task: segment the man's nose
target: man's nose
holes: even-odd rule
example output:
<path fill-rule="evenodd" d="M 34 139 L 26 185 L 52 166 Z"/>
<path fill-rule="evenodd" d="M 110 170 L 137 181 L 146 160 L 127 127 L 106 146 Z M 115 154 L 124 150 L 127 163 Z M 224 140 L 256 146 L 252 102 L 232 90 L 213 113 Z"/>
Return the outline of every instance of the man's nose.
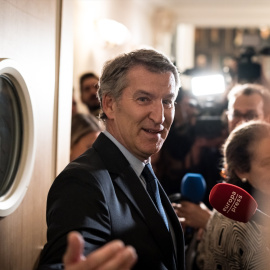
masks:
<path fill-rule="evenodd" d="M 163 123 L 165 119 L 164 112 L 164 107 L 162 102 L 155 102 L 152 107 L 151 109 L 150 118 L 156 123 Z"/>
<path fill-rule="evenodd" d="M 235 124 L 235 126 L 238 126 L 244 123 L 249 121 L 249 120 L 243 117 L 241 117 Z"/>
<path fill-rule="evenodd" d="M 91 86 L 90 88 L 90 92 L 95 92 L 93 93 L 97 92 L 97 88 L 95 86 Z"/>

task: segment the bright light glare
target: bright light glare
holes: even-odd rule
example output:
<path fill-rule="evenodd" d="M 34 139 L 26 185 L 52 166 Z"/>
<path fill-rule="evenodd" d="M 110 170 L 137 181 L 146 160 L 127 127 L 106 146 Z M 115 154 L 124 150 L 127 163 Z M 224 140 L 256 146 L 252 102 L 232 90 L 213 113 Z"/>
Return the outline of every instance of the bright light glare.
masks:
<path fill-rule="evenodd" d="M 128 39 L 130 37 L 130 33 L 127 27 L 124 25 L 114 20 L 108 19 L 100 19 L 98 22 L 98 30 L 100 35 L 103 40 L 109 44 L 114 45 L 121 45 L 125 43 Z"/>
<path fill-rule="evenodd" d="M 212 95 L 223 93 L 225 90 L 225 81 L 223 76 L 219 74 L 215 74 L 217 75 L 198 76 L 191 79 L 191 84 L 192 92 L 195 96 Z"/>

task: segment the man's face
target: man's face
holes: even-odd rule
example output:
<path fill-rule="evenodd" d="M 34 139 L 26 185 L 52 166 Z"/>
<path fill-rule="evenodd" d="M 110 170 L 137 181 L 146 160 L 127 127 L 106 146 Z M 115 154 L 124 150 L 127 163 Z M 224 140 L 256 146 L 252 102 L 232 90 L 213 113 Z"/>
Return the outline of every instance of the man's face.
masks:
<path fill-rule="evenodd" d="M 100 106 L 99 99 L 98 101 L 97 95 L 98 83 L 98 79 L 97 79 L 93 77 L 89 77 L 91 78 L 86 78 L 83 82 L 81 88 L 81 99 L 84 104 L 87 105 L 90 110 L 95 110 L 99 108 Z"/>
<path fill-rule="evenodd" d="M 175 88 L 175 79 L 171 72 L 161 74 L 151 72 L 141 66 L 136 66 L 130 70 L 127 76 L 128 80 L 128 86 L 124 89 L 121 97 L 119 101 L 112 100 L 111 110 L 104 111 L 108 117 L 107 124 L 107 130 L 124 146 L 135 156 L 141 161 L 145 161 L 152 155 L 158 152 L 167 136 L 174 117 L 175 108 L 174 103 L 176 97 Z"/>
<path fill-rule="evenodd" d="M 264 106 L 262 98 L 260 95 L 255 93 L 256 94 L 246 95 L 241 95 L 237 97 L 234 101 L 229 102 L 228 115 L 228 122 L 229 132 L 230 132 L 238 125 L 244 122 L 246 122 L 252 120 L 264 120 L 264 113 L 263 108 Z"/>

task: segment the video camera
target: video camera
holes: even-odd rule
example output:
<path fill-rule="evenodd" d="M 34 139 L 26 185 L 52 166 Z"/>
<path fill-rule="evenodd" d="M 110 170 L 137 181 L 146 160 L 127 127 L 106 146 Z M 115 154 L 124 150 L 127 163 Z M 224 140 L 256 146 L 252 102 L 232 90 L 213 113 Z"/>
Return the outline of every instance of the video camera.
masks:
<path fill-rule="evenodd" d="M 256 56 L 256 53 L 253 47 L 245 47 L 247 48 L 243 48 L 243 49 L 238 60 L 238 82 L 241 83 L 251 83 L 255 82 L 259 80 L 261 76 L 261 64 L 258 63 L 253 60 L 254 56 Z"/>

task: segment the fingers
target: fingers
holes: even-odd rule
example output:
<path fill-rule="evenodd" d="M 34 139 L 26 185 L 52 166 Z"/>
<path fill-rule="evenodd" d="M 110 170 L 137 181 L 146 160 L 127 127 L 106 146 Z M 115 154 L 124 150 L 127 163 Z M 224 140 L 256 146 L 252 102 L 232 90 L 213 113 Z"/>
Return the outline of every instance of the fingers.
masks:
<path fill-rule="evenodd" d="M 124 246 L 123 242 L 119 241 L 118 239 L 107 244 L 103 247 L 94 252 L 87 257 L 87 265 L 92 268 L 88 269 L 103 270 L 122 270 L 129 269 L 133 266 L 137 259 L 136 251 L 133 247 L 129 246 Z"/>
<path fill-rule="evenodd" d="M 197 217 L 196 217 L 199 206 L 193 203 L 185 201 L 184 201 L 180 203 L 182 204 L 174 204 L 173 207 L 184 229 L 187 226 L 196 227 L 197 223 Z"/>
<path fill-rule="evenodd" d="M 202 203 L 198 204 L 196 204 L 186 201 L 184 201 L 180 203 L 182 204 L 173 204 L 173 207 L 183 227 L 188 226 L 195 228 L 205 228 L 206 225 L 210 217 L 212 212 L 208 209 L 206 205 Z"/>
<path fill-rule="evenodd" d="M 186 214 L 188 214 L 188 212 L 185 205 L 182 203 L 180 204 L 172 204 L 173 207 L 178 217 L 181 218 L 185 217 Z"/>
<path fill-rule="evenodd" d="M 79 233 L 75 232 L 71 232 L 68 236 L 68 244 L 67 249 L 63 257 L 63 262 L 65 266 L 65 269 L 74 270 L 129 270 L 134 265 L 137 260 L 137 256 L 136 252 L 134 248 L 130 246 L 125 246 L 123 242 L 119 240 L 117 240 L 110 242 L 101 248 L 93 252 L 86 258 L 82 255 L 83 251 L 84 242 L 82 237 Z"/>
<path fill-rule="evenodd" d="M 84 241 L 82 237 L 79 233 L 75 232 L 72 232 L 68 234 L 68 238 L 67 240 L 68 242 L 67 249 L 63 257 L 63 261 L 65 265 L 68 265 L 73 264 L 82 260 L 82 255 L 81 255 L 83 251 Z"/>
<path fill-rule="evenodd" d="M 114 260 L 112 260 L 105 266 L 98 270 L 124 270 L 131 269 L 131 268 L 135 263 L 137 260 L 137 255 L 134 248 L 130 246 L 127 246 L 123 251 L 119 253 L 117 257 L 114 258 Z"/>
<path fill-rule="evenodd" d="M 176 213 L 179 218 L 180 216 L 180 214 L 181 204 L 172 203 L 172 206 Z"/>

